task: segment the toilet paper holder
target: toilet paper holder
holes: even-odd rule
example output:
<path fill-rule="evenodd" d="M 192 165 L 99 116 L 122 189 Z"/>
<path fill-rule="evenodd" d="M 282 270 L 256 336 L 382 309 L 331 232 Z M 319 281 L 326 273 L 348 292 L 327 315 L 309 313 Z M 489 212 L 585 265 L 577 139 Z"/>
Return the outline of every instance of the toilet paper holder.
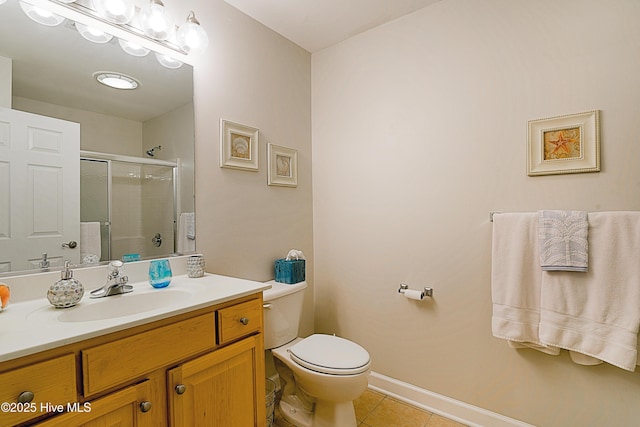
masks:
<path fill-rule="evenodd" d="M 424 287 L 422 292 L 422 298 L 427 297 L 425 296 L 432 297 L 433 295 L 433 289 L 429 287 Z M 401 283 L 399 288 L 398 291 L 399 293 L 403 293 L 407 290 L 409 290 L 409 286 L 407 284 Z"/>

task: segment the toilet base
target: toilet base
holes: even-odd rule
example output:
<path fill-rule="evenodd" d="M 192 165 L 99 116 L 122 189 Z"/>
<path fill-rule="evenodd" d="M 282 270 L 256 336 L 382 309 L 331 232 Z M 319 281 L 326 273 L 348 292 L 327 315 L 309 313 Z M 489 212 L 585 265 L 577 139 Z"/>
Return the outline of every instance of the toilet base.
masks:
<path fill-rule="evenodd" d="M 298 427 L 313 427 L 313 412 L 307 411 L 288 402 L 284 400 L 281 400 L 279 405 L 280 413 L 285 420 L 294 425 Z"/>
<path fill-rule="evenodd" d="M 287 400 L 281 400 L 279 407 L 281 415 L 290 423 L 300 427 L 356 427 L 357 424 L 353 402 L 343 402 L 339 403 L 316 400 L 313 411 L 307 411 L 300 406 L 296 405 L 295 396 L 290 396 Z"/>

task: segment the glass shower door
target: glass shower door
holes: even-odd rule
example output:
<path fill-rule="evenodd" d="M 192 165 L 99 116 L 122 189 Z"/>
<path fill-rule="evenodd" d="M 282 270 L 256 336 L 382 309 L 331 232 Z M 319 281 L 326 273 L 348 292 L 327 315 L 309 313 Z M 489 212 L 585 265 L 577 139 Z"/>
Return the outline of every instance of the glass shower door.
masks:
<path fill-rule="evenodd" d="M 104 261 L 113 259 L 132 260 L 169 255 L 175 252 L 174 239 L 175 234 L 176 208 L 175 167 L 126 161 L 91 159 L 82 158 L 81 163 L 81 222 L 100 222 L 101 251 L 100 260 Z"/>
<path fill-rule="evenodd" d="M 110 204 L 109 189 L 110 185 L 109 172 L 109 163 L 105 160 L 95 160 L 82 158 L 80 164 L 80 222 L 85 223 L 98 222 L 100 225 L 100 239 L 101 253 L 95 255 L 100 256 L 100 261 L 111 260 L 110 247 Z M 81 246 L 81 254 L 84 253 Z"/>
<path fill-rule="evenodd" d="M 111 241 L 112 259 L 130 259 L 154 257 L 174 253 L 174 224 L 175 220 L 174 191 L 174 167 L 111 161 L 112 182 L 111 231 Z"/>

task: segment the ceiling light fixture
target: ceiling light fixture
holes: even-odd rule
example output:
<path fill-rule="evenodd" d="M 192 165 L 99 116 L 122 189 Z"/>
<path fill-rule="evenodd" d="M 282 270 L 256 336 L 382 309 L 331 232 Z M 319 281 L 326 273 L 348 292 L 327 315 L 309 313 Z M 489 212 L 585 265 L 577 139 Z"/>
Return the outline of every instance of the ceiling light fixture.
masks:
<path fill-rule="evenodd" d="M 110 41 L 113 37 L 112 35 L 105 32 L 83 24 L 79 23 L 75 23 L 76 29 L 85 39 L 95 43 L 106 43 Z"/>
<path fill-rule="evenodd" d="M 64 22 L 65 18 L 55 14 L 40 7 L 21 1 L 19 1 L 20 6 L 23 11 L 28 17 L 34 21 L 43 25 L 50 26 L 56 26 L 61 24 Z"/>
<path fill-rule="evenodd" d="M 188 16 L 185 23 L 180 26 L 176 34 L 176 38 L 178 43 L 183 50 L 188 53 L 195 53 L 202 52 L 207 48 L 209 41 L 205 30 L 202 28 L 193 11 L 191 11 Z"/>
<path fill-rule="evenodd" d="M 172 36 L 174 29 L 174 27 L 169 18 L 165 12 L 164 3 L 160 0 L 150 0 L 149 4 L 140 10 L 138 18 L 142 29 L 146 35 L 158 40 L 166 40 Z"/>
<path fill-rule="evenodd" d="M 92 75 L 100 83 L 109 87 L 117 89 L 126 90 L 132 90 L 138 88 L 139 82 L 133 78 L 129 76 L 120 73 L 114 72 L 97 72 Z"/>

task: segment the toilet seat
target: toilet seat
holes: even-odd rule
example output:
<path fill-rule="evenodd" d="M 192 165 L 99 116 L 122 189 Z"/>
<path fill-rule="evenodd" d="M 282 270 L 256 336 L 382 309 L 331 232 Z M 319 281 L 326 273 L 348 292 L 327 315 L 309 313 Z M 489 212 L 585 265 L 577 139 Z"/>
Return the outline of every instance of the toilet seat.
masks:
<path fill-rule="evenodd" d="M 367 351 L 359 345 L 346 339 L 335 336 L 322 334 L 314 334 L 296 343 L 288 349 L 292 360 L 298 364 L 308 369 L 322 373 L 337 375 L 352 375 L 364 372 L 369 368 L 370 362 L 370 357 Z"/>

